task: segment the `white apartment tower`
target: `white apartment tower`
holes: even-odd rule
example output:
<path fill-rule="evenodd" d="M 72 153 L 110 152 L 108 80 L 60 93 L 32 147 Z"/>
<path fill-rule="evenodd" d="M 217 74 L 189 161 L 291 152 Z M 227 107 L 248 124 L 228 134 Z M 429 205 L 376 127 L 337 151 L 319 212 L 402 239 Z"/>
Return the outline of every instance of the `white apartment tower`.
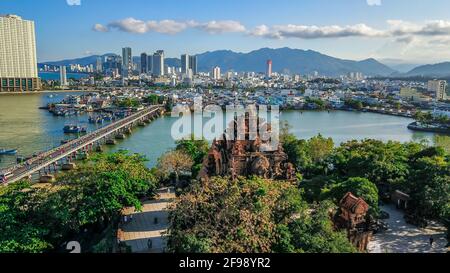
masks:
<path fill-rule="evenodd" d="M 436 97 L 437 102 L 438 101 L 442 101 L 447 99 L 446 91 L 447 83 L 445 80 L 432 80 L 428 82 L 428 91 L 430 92 L 434 92 Z"/>
<path fill-rule="evenodd" d="M 32 91 L 40 89 L 40 82 L 38 78 L 37 59 L 36 52 L 35 26 L 33 21 L 25 20 L 16 15 L 0 15 L 0 91 Z"/>
<path fill-rule="evenodd" d="M 60 85 L 63 87 L 68 86 L 67 78 L 66 67 L 67 66 L 60 66 Z"/>
<path fill-rule="evenodd" d="M 212 73 L 212 77 L 214 80 L 218 80 L 221 79 L 221 71 L 220 67 L 217 66 L 213 68 Z"/>

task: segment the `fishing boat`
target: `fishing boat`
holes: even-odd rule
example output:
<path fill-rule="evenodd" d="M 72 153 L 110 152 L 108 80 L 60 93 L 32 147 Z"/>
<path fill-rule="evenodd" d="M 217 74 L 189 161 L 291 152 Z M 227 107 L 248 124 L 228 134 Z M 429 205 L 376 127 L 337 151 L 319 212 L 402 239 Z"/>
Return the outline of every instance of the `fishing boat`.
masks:
<path fill-rule="evenodd" d="M 8 150 L 6 149 L 0 149 L 0 155 L 13 155 L 17 154 L 17 150 L 15 149 Z"/>
<path fill-rule="evenodd" d="M 101 117 L 89 117 L 89 123 L 96 124 L 102 124 L 104 121 L 105 120 Z"/>
<path fill-rule="evenodd" d="M 105 115 L 104 117 L 103 115 L 103 120 L 109 122 L 113 121 L 113 116 L 109 115 Z"/>
<path fill-rule="evenodd" d="M 69 134 L 85 133 L 87 132 L 87 128 L 78 126 L 76 125 L 66 125 L 63 129 L 64 133 Z"/>

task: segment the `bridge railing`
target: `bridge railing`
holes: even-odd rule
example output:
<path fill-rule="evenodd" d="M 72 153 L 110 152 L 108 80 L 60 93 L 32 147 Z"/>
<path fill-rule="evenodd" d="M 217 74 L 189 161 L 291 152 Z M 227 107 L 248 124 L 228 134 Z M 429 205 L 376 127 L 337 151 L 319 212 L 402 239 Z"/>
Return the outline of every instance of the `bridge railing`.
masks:
<path fill-rule="evenodd" d="M 84 141 L 96 135 L 98 135 L 102 132 L 106 132 L 115 128 L 119 127 L 123 124 L 130 122 L 130 120 L 133 120 L 140 116 L 144 115 L 161 108 L 163 105 L 154 105 L 143 110 L 137 112 L 133 114 L 115 122 L 109 124 L 81 137 L 75 139 L 69 142 L 37 155 L 37 156 L 29 160 L 24 163 L 18 164 L 6 169 L 0 170 L 1 173 L 9 172 L 13 172 L 18 169 L 22 168 L 26 166 L 26 164 L 30 165 L 38 161 L 44 160 L 49 156 L 61 150 L 70 149 L 74 145 L 79 144 L 83 144 Z"/>

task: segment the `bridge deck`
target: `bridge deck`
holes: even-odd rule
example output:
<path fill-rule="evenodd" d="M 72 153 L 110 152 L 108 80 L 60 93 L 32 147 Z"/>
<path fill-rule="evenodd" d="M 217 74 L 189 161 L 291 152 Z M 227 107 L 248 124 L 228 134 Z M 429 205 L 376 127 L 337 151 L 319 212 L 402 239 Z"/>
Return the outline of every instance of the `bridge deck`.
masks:
<path fill-rule="evenodd" d="M 101 128 L 49 151 L 40 154 L 24 163 L 16 165 L 8 169 L 1 170 L 0 173 L 11 172 L 13 175 L 7 180 L 5 184 L 13 183 L 25 178 L 58 161 L 84 148 L 85 147 L 94 143 L 141 119 L 158 112 L 162 108 L 159 106 L 152 106 L 131 115 Z"/>

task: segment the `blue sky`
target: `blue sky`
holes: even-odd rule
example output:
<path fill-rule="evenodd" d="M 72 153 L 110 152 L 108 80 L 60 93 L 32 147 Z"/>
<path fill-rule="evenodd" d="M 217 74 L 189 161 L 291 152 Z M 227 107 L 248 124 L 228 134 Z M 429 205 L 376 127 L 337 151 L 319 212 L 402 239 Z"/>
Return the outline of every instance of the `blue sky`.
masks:
<path fill-rule="evenodd" d="M 210 50 L 227 49 L 242 52 L 246 52 L 263 47 L 286 47 L 316 50 L 336 57 L 352 59 L 362 59 L 373 57 L 377 59 L 418 63 L 450 61 L 450 1 L 444 0 L 238 0 L 91 0 L 0 0 L 0 14 L 11 13 L 36 22 L 36 29 L 39 61 L 56 60 L 110 52 L 119 53 L 122 46 L 132 46 L 134 55 L 144 52 L 152 52 L 158 49 L 164 49 L 169 57 L 174 57 L 184 53 L 195 54 Z M 77 1 L 81 1 L 80 5 L 68 5 Z"/>

